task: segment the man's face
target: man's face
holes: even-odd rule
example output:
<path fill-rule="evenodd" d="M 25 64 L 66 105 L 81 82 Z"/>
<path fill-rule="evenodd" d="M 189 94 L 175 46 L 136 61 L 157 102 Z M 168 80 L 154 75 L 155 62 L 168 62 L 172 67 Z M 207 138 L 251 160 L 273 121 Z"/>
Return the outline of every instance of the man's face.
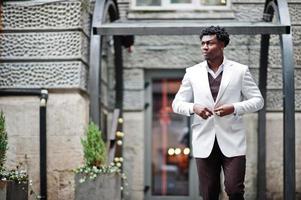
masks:
<path fill-rule="evenodd" d="M 224 44 L 223 42 L 217 40 L 216 35 L 205 35 L 202 37 L 201 46 L 202 52 L 205 59 L 206 60 L 213 60 L 218 57 L 223 56 L 223 52 Z"/>

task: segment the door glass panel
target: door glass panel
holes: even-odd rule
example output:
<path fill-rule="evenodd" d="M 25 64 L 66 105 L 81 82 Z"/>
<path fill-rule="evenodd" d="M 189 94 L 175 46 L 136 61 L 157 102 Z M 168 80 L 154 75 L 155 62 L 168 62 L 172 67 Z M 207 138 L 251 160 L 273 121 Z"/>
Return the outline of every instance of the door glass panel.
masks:
<path fill-rule="evenodd" d="M 151 166 L 152 170 L 152 196 L 189 196 L 189 153 L 190 155 L 189 139 L 188 118 L 185 116 L 179 115 L 172 112 L 171 104 L 175 94 L 178 90 L 182 80 L 176 79 L 161 79 L 152 81 L 152 100 L 153 104 L 152 115 L 152 156 L 151 160 L 152 164 Z"/>

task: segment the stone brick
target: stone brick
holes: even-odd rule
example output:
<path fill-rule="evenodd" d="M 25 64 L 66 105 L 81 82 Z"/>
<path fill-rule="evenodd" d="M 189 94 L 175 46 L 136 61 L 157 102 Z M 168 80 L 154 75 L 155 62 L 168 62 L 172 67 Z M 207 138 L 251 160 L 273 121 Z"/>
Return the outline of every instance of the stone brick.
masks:
<path fill-rule="evenodd" d="M 144 194 L 144 192 L 140 190 L 132 190 L 130 193 L 126 194 L 125 195 L 125 199 L 128 200 L 140 200 L 145 199 Z"/>
<path fill-rule="evenodd" d="M 68 136 L 72 137 L 77 136 L 83 136 L 86 129 L 88 123 L 89 115 L 88 102 L 87 97 L 76 94 L 69 93 L 63 94 L 58 93 L 49 94 L 47 106 L 47 124 L 49 124 L 47 131 L 49 136 Z"/>
<path fill-rule="evenodd" d="M 66 149 L 63 153 L 61 152 L 58 153 L 48 152 L 48 156 L 51 161 L 48 165 L 49 170 L 53 171 L 60 170 L 60 171 L 65 170 L 70 170 L 75 169 L 81 166 L 83 166 L 84 162 L 83 161 L 83 152 L 80 152 L 81 148 L 82 149 L 80 145 L 78 151 L 72 151 L 72 148 L 70 148 L 70 149 L 66 147 L 67 151 Z M 63 160 L 62 162 L 62 158 L 65 158 L 64 162 Z"/>
<path fill-rule="evenodd" d="M 255 46 L 260 49 L 261 35 L 230 35 L 230 46 L 239 46 L 248 45 L 246 46 L 253 48 L 251 47 Z M 278 46 L 280 43 L 279 35 L 270 35 L 270 39 L 269 44 L 271 46 Z"/>
<path fill-rule="evenodd" d="M 116 97 L 115 90 L 109 90 L 108 97 L 108 107 L 111 111 L 112 110 L 115 108 L 115 101 Z"/>
<path fill-rule="evenodd" d="M 143 191 L 144 185 L 144 156 L 145 158 L 144 151 L 144 116 L 143 112 L 124 112 L 124 134 L 125 132 L 124 141 L 124 167 L 128 182 L 129 186 L 129 190 L 130 196 L 134 190 L 138 190 Z"/>
<path fill-rule="evenodd" d="M 295 155 L 296 161 L 296 190 L 301 196 L 301 135 L 299 134 L 301 131 L 301 123 L 299 123 L 301 120 L 301 115 L 300 113 L 296 113 L 298 114 L 295 114 L 295 126 L 296 142 L 295 140 L 296 146 L 296 157 Z"/>
<path fill-rule="evenodd" d="M 280 47 L 276 46 L 271 46 L 269 49 L 269 57 L 268 66 L 274 68 L 281 68 L 281 56 L 278 55 L 281 55 Z M 248 62 L 250 66 L 254 67 L 259 68 L 260 54 L 260 47 L 258 46 L 252 46 L 247 48 L 249 48 L 249 58 Z"/>
<path fill-rule="evenodd" d="M 3 12 L 1 21 L 2 21 L 4 30 L 38 30 L 61 29 L 65 30 L 70 29 L 82 29 L 89 36 L 89 28 L 90 24 L 89 11 L 88 1 L 81 1 L 73 0 L 71 1 L 65 1 L 46 3 L 41 1 L 39 2 L 24 2 L 20 3 L 15 1 L 9 2 L 8 1 L 3 4 Z"/>
<path fill-rule="evenodd" d="M 294 25 L 298 25 L 296 24 L 300 25 L 301 17 L 301 16 L 300 12 L 299 12 L 301 8 L 301 4 L 299 3 L 290 3 L 289 6 L 289 11 L 291 18 L 291 23 Z"/>
<path fill-rule="evenodd" d="M 234 4 L 232 7 L 234 11 L 235 15 L 235 18 L 240 21 L 261 21 L 263 14 L 264 5 L 262 4 L 247 4 L 247 6 L 244 4 Z"/>
<path fill-rule="evenodd" d="M 39 137 L 39 109 L 40 101 L 39 97 L 21 97 L 17 98 L 12 96 L 10 97 L 0 97 L 0 110 L 4 110 L 3 111 L 6 117 L 6 125 L 9 138 L 15 138 L 19 136 L 28 137 L 28 136 L 33 137 Z M 13 146 L 9 148 L 17 148 Z"/>
<path fill-rule="evenodd" d="M 294 54 L 295 63 L 295 67 L 300 68 L 301 68 L 301 50 L 300 45 L 295 45 L 293 50 Z"/>
<path fill-rule="evenodd" d="M 267 119 L 267 133 L 266 131 L 267 137 L 266 135 L 267 147 L 267 158 L 267 167 L 279 167 L 282 165 L 283 153 L 282 143 L 283 139 L 283 135 L 281 130 L 283 130 L 282 121 L 282 116 L 279 114 L 270 114 Z"/>
<path fill-rule="evenodd" d="M 26 154 L 33 155 L 38 153 L 40 149 L 40 137 L 38 136 L 39 137 L 34 136 L 22 137 L 22 135 L 19 135 L 17 138 L 16 148 L 16 152 L 20 153 L 22 152 L 26 152 Z"/>
<path fill-rule="evenodd" d="M 292 34 L 294 45 L 297 46 L 299 45 L 300 47 L 301 43 L 301 27 L 299 26 L 292 26 Z"/>
<path fill-rule="evenodd" d="M 268 68 L 267 87 L 269 89 L 282 89 L 283 85 L 282 72 L 282 68 Z M 299 68 L 295 68 L 295 89 L 301 89 L 301 69 Z M 250 69 L 250 70 L 256 81 L 258 84 L 259 69 L 253 68 L 254 69 Z"/>
<path fill-rule="evenodd" d="M 152 35 L 148 35 L 146 36 L 135 36 L 135 43 L 134 47 L 147 46 L 162 46 L 160 47 L 169 46 L 187 46 L 185 45 L 194 46 L 199 46 L 200 45 L 200 41 L 199 36 L 194 36 L 196 35 L 190 36 L 184 36 L 186 35 L 180 36 L 176 36 Z"/>
<path fill-rule="evenodd" d="M 53 62 L 49 63 L 39 62 L 23 63 L 25 62 L 13 63 L 8 62 L 0 64 L 0 88 L 71 88 L 75 88 L 85 90 L 87 89 L 87 75 L 88 77 L 87 67 L 81 62 L 76 61 L 72 62 Z"/>
<path fill-rule="evenodd" d="M 246 166 L 246 170 L 245 185 L 246 189 L 245 198 L 248 199 L 255 199 L 254 196 L 256 196 L 257 184 L 257 142 L 258 138 L 257 127 L 257 114 L 253 113 L 252 114 L 248 114 L 244 115 L 244 122 L 246 130 L 247 138 L 246 136 L 247 141 Z"/>
<path fill-rule="evenodd" d="M 258 165 L 257 164 L 257 139 L 258 141 L 257 134 L 258 136 L 257 129 L 257 114 L 255 113 L 251 113 L 253 114 L 248 114 L 244 115 L 244 122 L 246 131 L 247 139 L 247 165 L 254 166 Z"/>
<path fill-rule="evenodd" d="M 250 60 L 251 55 L 251 51 L 248 47 L 244 46 L 240 47 L 232 46 L 230 46 L 226 48 L 224 52 L 225 52 L 225 56 L 229 59 L 240 63 L 254 67 L 255 66 L 251 65 Z"/>
<path fill-rule="evenodd" d="M 144 89 L 144 73 L 142 69 L 127 69 L 125 70 L 124 71 L 124 88 L 127 89 Z"/>
<path fill-rule="evenodd" d="M 107 71 L 108 69 L 107 78 L 108 88 L 111 90 L 115 90 L 116 79 L 115 76 L 115 69 L 113 68 L 108 68 Z"/>
<path fill-rule="evenodd" d="M 105 106 L 107 107 L 108 105 L 109 94 L 107 93 L 109 93 L 109 89 L 107 84 L 103 83 L 101 83 L 101 103 Z"/>
<path fill-rule="evenodd" d="M 149 69 L 168 68 L 172 69 L 181 68 L 185 68 L 196 64 L 200 61 L 200 57 L 201 53 L 199 47 L 195 47 L 187 48 L 183 52 L 183 46 L 175 46 L 173 47 L 136 47 L 132 53 L 124 52 L 124 64 L 125 68 L 145 68 Z"/>
<path fill-rule="evenodd" d="M 125 110 L 140 110 L 144 109 L 144 91 L 142 90 L 124 90 L 124 97 L 123 106 Z"/>
<path fill-rule="evenodd" d="M 108 68 L 106 63 L 103 59 L 102 61 L 101 66 L 101 81 L 105 83 L 109 82 L 108 81 L 108 74 L 109 76 L 108 72 Z"/>
<path fill-rule="evenodd" d="M 49 32 L 27 33 L 6 33 L 0 34 L 0 39 L 1 43 L 0 50 L 0 60 L 21 60 L 42 59 L 46 60 L 61 59 L 81 59 L 88 64 L 88 39 L 82 32 L 78 31 L 74 32 L 67 31 L 65 32 Z"/>
<path fill-rule="evenodd" d="M 230 41 L 229 45 L 226 49 L 229 47 L 234 46 L 259 46 L 260 44 L 260 35 L 230 35 Z"/>
<path fill-rule="evenodd" d="M 49 171 L 47 177 L 48 181 L 47 188 L 48 199 L 57 200 L 64 200 L 59 198 L 60 189 L 59 184 L 60 176 L 60 172 L 58 171 Z M 72 190 L 74 189 L 72 188 L 69 189 Z M 72 191 L 70 191 L 71 194 Z"/>
<path fill-rule="evenodd" d="M 282 90 L 268 90 L 267 93 L 266 106 L 267 104 L 267 110 L 272 111 L 280 111 L 282 110 L 283 102 L 283 94 Z M 300 101 L 301 97 L 301 90 L 295 90 L 295 110 L 301 110 L 301 105 Z"/>
<path fill-rule="evenodd" d="M 75 182 L 74 179 L 75 175 L 73 171 L 69 170 L 64 170 L 66 171 L 60 171 L 59 174 L 59 182 L 58 180 L 59 186 L 59 190 L 58 199 L 62 200 L 69 199 L 74 199 L 75 186 Z"/>
<path fill-rule="evenodd" d="M 282 68 L 282 65 L 281 52 L 280 48 L 276 46 L 271 46 L 269 50 L 269 57 L 268 66 L 274 68 Z M 250 54 L 248 63 L 249 63 L 250 66 L 258 68 L 259 66 L 260 52 L 260 48 L 258 47 L 251 47 L 248 53 Z M 293 48 L 294 54 L 295 64 L 295 68 L 300 68 L 301 66 L 301 57 L 300 55 L 301 49 L 299 46 L 295 45 Z"/>

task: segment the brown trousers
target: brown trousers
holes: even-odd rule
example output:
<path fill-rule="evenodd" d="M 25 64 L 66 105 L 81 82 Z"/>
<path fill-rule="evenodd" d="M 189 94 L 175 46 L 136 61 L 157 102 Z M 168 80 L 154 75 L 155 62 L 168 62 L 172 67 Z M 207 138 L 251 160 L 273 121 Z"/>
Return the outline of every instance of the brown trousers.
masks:
<path fill-rule="evenodd" d="M 205 158 L 196 158 L 196 161 L 199 178 L 199 188 L 204 200 L 218 200 L 220 191 L 221 191 L 220 178 L 221 168 L 223 169 L 224 175 L 224 180 L 225 190 L 230 200 L 244 200 L 244 181 L 246 165 L 246 156 L 227 157 L 223 155 L 215 138 L 214 147 L 209 157 Z"/>

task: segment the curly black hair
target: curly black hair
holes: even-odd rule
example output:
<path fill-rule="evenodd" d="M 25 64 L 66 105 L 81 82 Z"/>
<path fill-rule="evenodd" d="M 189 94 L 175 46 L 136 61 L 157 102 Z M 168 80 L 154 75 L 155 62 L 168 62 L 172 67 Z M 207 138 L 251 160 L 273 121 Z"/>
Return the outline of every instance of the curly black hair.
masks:
<path fill-rule="evenodd" d="M 224 28 L 222 28 L 218 26 L 212 26 L 208 27 L 202 30 L 200 37 L 200 40 L 202 40 L 202 37 L 205 35 L 216 35 L 217 40 L 221 41 L 222 43 L 223 41 L 225 48 L 228 45 L 230 40 L 229 35 Z"/>

